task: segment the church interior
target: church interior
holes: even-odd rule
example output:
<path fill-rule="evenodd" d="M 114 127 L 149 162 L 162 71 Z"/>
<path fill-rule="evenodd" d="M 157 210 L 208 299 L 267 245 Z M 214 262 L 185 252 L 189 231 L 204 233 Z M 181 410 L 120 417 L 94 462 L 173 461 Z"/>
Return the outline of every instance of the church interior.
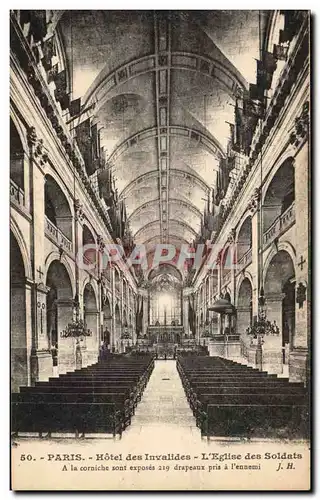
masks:
<path fill-rule="evenodd" d="M 10 15 L 10 266 L 12 431 L 18 433 L 120 433 L 138 421 L 142 426 L 156 418 L 158 423 L 188 421 L 205 436 L 252 435 L 308 436 L 308 396 L 310 372 L 310 159 L 309 136 L 310 95 L 309 12 L 301 10 L 193 11 L 11 10 Z"/>

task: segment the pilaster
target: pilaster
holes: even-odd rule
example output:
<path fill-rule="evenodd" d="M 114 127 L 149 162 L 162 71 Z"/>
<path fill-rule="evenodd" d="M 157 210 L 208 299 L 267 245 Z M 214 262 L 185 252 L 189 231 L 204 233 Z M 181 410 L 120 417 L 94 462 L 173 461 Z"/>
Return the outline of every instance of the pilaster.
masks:
<path fill-rule="evenodd" d="M 261 214 L 259 209 L 260 197 L 260 191 L 257 187 L 252 196 L 248 205 L 248 209 L 251 215 L 252 231 L 252 267 L 251 265 L 252 272 L 252 283 L 253 287 L 252 292 L 252 311 L 253 317 L 258 315 L 258 307 L 259 289 L 261 285 L 259 282 L 260 266 L 260 251 L 259 253 L 262 227 L 261 226 Z"/>

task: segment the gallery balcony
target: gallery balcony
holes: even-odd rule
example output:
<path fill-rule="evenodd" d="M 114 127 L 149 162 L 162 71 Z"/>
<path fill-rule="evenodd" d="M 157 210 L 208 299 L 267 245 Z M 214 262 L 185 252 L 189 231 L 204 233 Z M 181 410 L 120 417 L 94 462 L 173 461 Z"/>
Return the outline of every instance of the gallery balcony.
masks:
<path fill-rule="evenodd" d="M 288 207 L 286 211 L 276 218 L 272 225 L 264 232 L 263 239 L 263 244 L 264 248 L 270 244 L 277 238 L 286 232 L 295 222 L 295 205 L 294 203 L 289 207 Z"/>
<path fill-rule="evenodd" d="M 46 236 L 58 246 L 61 247 L 69 253 L 73 252 L 72 251 L 72 242 L 63 234 L 61 230 L 56 227 L 48 218 L 49 217 L 45 216 L 45 232 Z"/>

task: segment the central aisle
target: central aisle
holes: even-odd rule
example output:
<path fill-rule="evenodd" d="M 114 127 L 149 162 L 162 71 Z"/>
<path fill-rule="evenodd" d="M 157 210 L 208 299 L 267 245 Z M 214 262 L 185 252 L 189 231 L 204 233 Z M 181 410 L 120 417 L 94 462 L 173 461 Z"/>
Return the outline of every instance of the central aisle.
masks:
<path fill-rule="evenodd" d="M 155 362 L 155 366 L 147 386 L 142 397 L 141 401 L 137 406 L 135 415 L 132 419 L 132 423 L 125 431 L 122 439 L 130 439 L 131 436 L 138 434 L 143 431 L 143 434 L 150 431 L 154 434 L 155 430 L 160 433 L 165 432 L 167 437 L 169 435 L 175 440 L 195 438 L 198 440 L 201 436 L 200 430 L 196 426 L 196 422 L 185 395 L 179 375 L 176 368 L 176 360 L 159 360 Z"/>

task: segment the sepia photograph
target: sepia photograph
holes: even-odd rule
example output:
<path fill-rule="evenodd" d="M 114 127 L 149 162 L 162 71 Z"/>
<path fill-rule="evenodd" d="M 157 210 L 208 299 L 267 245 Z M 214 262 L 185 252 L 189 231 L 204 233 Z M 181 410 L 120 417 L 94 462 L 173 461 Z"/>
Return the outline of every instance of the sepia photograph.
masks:
<path fill-rule="evenodd" d="M 15 491 L 268 491 L 309 491 L 311 486 L 311 169 L 311 15 L 309 10 L 88 10 L 10 10 L 10 298 L 10 403 L 11 489 Z"/>

